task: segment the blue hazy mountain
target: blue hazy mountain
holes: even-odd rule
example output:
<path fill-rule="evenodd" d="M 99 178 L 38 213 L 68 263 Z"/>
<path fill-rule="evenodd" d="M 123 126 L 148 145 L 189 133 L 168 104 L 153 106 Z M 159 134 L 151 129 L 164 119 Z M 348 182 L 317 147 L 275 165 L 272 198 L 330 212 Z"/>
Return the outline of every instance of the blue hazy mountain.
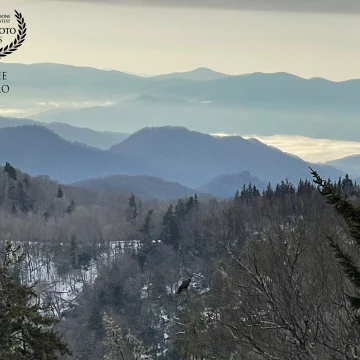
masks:
<path fill-rule="evenodd" d="M 0 165 L 7 161 L 31 175 L 49 175 L 52 179 L 65 183 L 70 183 L 88 179 L 118 174 L 123 175 L 146 175 L 158 177 L 167 181 L 178 182 L 188 187 L 197 188 L 217 176 L 248 171 L 254 176 L 265 181 L 277 182 L 287 178 L 291 181 L 296 181 L 300 178 L 310 178 L 308 163 L 300 159 L 263 144 L 259 141 L 247 140 L 240 137 L 230 137 L 220 138 L 178 127 L 145 128 L 133 134 L 108 150 L 103 150 L 77 143 L 73 143 L 62 138 L 47 128 L 35 125 L 26 125 L 17 127 L 0 128 Z M 326 178 L 330 177 L 335 179 L 344 174 L 330 165 L 310 165 Z"/>
<path fill-rule="evenodd" d="M 349 174 L 349 175 L 359 177 L 360 175 L 360 154 L 355 154 L 338 159 L 327 162 L 326 164 L 336 167 L 341 170 Z"/>
<path fill-rule="evenodd" d="M 285 153 L 275 148 L 266 145 L 254 139 L 247 140 L 239 136 L 223 137 L 217 137 L 189 130 L 183 127 L 151 127 L 145 128 L 133 134 L 119 144 L 115 145 L 107 151 L 117 155 L 135 154 L 146 163 L 146 174 L 160 177 L 172 181 L 178 181 L 186 186 L 198 187 L 220 175 L 238 173 L 242 171 L 249 171 L 253 176 L 266 181 L 277 182 L 283 180 L 287 177 L 290 181 L 296 181 L 301 178 L 311 178 L 308 167 L 308 163 L 297 157 Z M 317 165 L 312 166 L 326 177 L 340 176 L 341 172 L 329 165 Z"/>
<path fill-rule="evenodd" d="M 103 193 L 105 192 L 109 194 L 115 194 L 119 192 L 129 193 L 133 193 L 145 199 L 176 200 L 177 199 L 192 196 L 197 193 L 198 195 L 202 194 L 199 191 L 182 185 L 180 183 L 167 181 L 157 177 L 144 175 L 113 175 L 111 176 L 85 180 L 71 184 L 74 186 L 91 190 L 95 190 Z"/>
<path fill-rule="evenodd" d="M 267 182 L 252 176 L 248 171 L 244 171 L 239 173 L 233 174 L 226 174 L 214 177 L 214 178 L 205 184 L 200 187 L 199 186 L 199 190 L 209 193 L 213 194 L 220 197 L 233 197 L 237 190 L 241 191 L 242 188 L 245 184 L 246 188 L 249 184 L 256 187 L 260 191 L 265 189 L 267 185 Z"/>
<path fill-rule="evenodd" d="M 226 74 L 225 74 L 203 67 L 201 67 L 190 71 L 182 72 L 176 72 L 167 74 L 159 75 L 153 77 L 151 78 L 159 80 L 170 79 L 181 79 L 193 81 L 208 81 L 225 78 L 231 76 Z"/>
<path fill-rule="evenodd" d="M 124 133 L 131 133 L 147 126 L 181 125 L 197 131 L 209 133 L 223 132 L 228 133 L 266 135 L 280 134 L 299 135 L 317 138 L 352 140 L 356 141 L 360 140 L 360 105 L 357 95 L 360 91 L 360 80 L 353 80 L 337 82 L 319 78 L 306 79 L 286 73 L 256 73 L 238 76 L 216 75 L 209 69 L 198 69 L 186 73 L 168 74 L 158 77 L 142 77 L 121 72 L 63 65 L 45 64 L 24 65 L 18 64 L 5 64 L 14 76 L 10 84 L 13 88 L 12 95 L 0 99 L 0 107 L 35 106 L 38 101 L 59 103 L 60 107 L 71 107 L 72 102 L 84 104 L 81 108 L 59 109 L 48 111 L 34 115 L 33 119 L 48 122 L 60 122 L 80 127 Z M 200 75 L 204 73 L 209 74 L 208 80 L 204 80 Z"/>
<path fill-rule="evenodd" d="M 0 128 L 9 127 L 13 127 L 25 125 L 34 125 L 43 126 L 51 130 L 52 130 L 66 140 L 82 143 L 86 145 L 103 149 L 107 149 L 113 145 L 120 142 L 129 136 L 131 134 L 102 131 L 95 131 L 91 129 L 81 127 L 77 127 L 62 123 L 47 123 L 26 119 L 22 119 L 3 117 L 0 116 Z"/>

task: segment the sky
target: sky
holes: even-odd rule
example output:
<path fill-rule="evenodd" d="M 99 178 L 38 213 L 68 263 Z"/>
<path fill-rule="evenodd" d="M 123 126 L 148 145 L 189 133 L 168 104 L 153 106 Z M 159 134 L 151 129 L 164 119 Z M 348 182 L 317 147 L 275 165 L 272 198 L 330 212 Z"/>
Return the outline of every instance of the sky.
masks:
<path fill-rule="evenodd" d="M 284 71 L 304 77 L 322 77 L 337 81 L 360 77 L 360 0 L 354 0 L 210 0 L 130 0 L 107 1 L 89 0 L 74 1 L 38 0 L 1 0 L 1 13 L 13 13 L 14 8 L 22 13 L 27 23 L 28 33 L 25 42 L 18 51 L 5 58 L 2 62 L 20 62 L 25 63 L 52 62 L 117 70 L 141 74 L 157 74 L 189 70 L 199 67 L 206 67 L 229 74 L 241 74 L 255 72 L 273 72 Z"/>

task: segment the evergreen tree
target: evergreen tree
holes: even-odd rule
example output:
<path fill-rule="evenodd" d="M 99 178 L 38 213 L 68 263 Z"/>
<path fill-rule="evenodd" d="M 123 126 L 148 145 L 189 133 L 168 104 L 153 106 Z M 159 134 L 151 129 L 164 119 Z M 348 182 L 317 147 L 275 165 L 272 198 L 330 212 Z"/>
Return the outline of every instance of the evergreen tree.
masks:
<path fill-rule="evenodd" d="M 184 201 L 181 199 L 180 198 L 175 206 L 175 215 L 177 219 L 179 219 L 183 220 L 185 218 L 186 212 L 186 207 Z"/>
<path fill-rule="evenodd" d="M 151 237 L 151 220 L 152 222 L 153 209 L 150 209 L 147 214 L 145 218 L 144 224 L 143 225 L 140 229 L 139 231 L 145 235 L 146 235 L 149 240 Z"/>
<path fill-rule="evenodd" d="M 58 189 L 57 194 L 57 198 L 63 198 L 63 192 L 61 186 L 59 186 Z"/>
<path fill-rule="evenodd" d="M 269 182 L 264 193 L 264 196 L 268 199 L 272 199 L 274 195 L 274 192 L 270 183 L 271 182 Z"/>
<path fill-rule="evenodd" d="M 256 188 L 255 184 L 252 189 L 252 196 L 255 197 L 259 197 L 260 195 L 260 191 Z"/>
<path fill-rule="evenodd" d="M 11 166 L 10 163 L 6 162 L 6 164 L 4 168 L 4 172 L 8 174 L 9 177 L 15 181 L 17 180 L 17 173 L 14 167 Z"/>
<path fill-rule="evenodd" d="M 300 179 L 297 189 L 297 193 L 298 195 L 309 194 L 314 190 L 314 186 L 312 185 L 310 181 L 306 180 L 304 181 Z"/>
<path fill-rule="evenodd" d="M 47 315 L 48 311 L 48 307 L 39 305 L 35 291 L 33 286 L 24 285 L 18 282 L 14 277 L 14 271 L 15 267 L 20 265 L 24 259 L 24 255 L 18 255 L 19 248 L 14 248 L 10 243 L 6 243 L 3 259 L 0 265 L 0 282 L 1 286 L 0 297 L 0 359 L 13 360 L 53 360 L 58 359 L 57 353 L 60 352 L 60 355 L 71 354 L 67 344 L 54 332 L 53 327 L 58 321 L 54 318 Z"/>
<path fill-rule="evenodd" d="M 191 195 L 186 203 L 186 213 L 189 213 L 192 209 L 194 205 L 194 199 Z"/>
<path fill-rule="evenodd" d="M 347 196 L 352 195 L 354 191 L 354 186 L 353 182 L 349 177 L 347 173 L 342 181 L 341 185 L 341 189 L 344 195 Z"/>
<path fill-rule="evenodd" d="M 335 210 L 345 221 L 352 237 L 355 241 L 356 245 L 360 248 L 360 206 L 355 205 L 343 195 L 338 186 L 335 186 L 328 181 L 324 181 L 318 174 L 318 173 L 310 168 L 314 181 L 318 186 L 320 194 L 325 197 L 326 201 L 333 206 Z M 353 286 L 355 294 L 353 295 L 346 294 L 353 308 L 358 311 L 360 310 L 360 269 L 352 254 L 351 254 L 329 236 L 327 238 L 333 250 L 335 255 L 345 274 L 348 278 Z"/>
<path fill-rule="evenodd" d="M 196 193 L 194 196 L 194 204 L 197 205 L 199 203 L 198 196 Z"/>
<path fill-rule="evenodd" d="M 245 199 L 249 198 L 249 195 L 246 187 L 245 184 L 244 184 L 240 193 L 240 197 L 241 199 Z"/>
<path fill-rule="evenodd" d="M 179 231 L 178 226 L 175 215 L 173 206 L 174 205 L 170 204 L 167 211 L 164 216 L 163 219 L 162 223 L 163 227 L 163 239 L 164 243 L 171 244 L 173 245 L 175 249 L 178 249 L 179 235 Z"/>
<path fill-rule="evenodd" d="M 131 222 L 135 222 L 137 218 L 138 214 L 137 205 L 136 200 L 134 194 L 131 194 L 131 197 L 129 198 L 128 207 L 128 217 Z"/>
<path fill-rule="evenodd" d="M 253 198 L 258 197 L 260 196 L 260 192 L 256 187 L 256 186 L 249 183 L 247 187 L 246 188 L 245 183 L 243 186 L 240 195 L 240 199 L 244 200 L 247 202 L 251 201 Z"/>

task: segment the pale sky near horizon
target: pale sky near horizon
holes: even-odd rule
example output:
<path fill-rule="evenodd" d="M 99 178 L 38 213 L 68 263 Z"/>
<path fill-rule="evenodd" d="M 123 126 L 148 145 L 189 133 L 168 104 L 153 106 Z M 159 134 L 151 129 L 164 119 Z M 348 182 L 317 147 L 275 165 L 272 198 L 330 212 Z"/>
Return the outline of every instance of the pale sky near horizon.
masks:
<path fill-rule="evenodd" d="M 306 78 L 313 77 L 322 77 L 337 81 L 353 78 L 360 78 L 360 13 L 351 14 L 262 11 L 263 12 L 219 9 L 161 7 L 132 7 L 93 1 L 73 2 L 41 0 L 2 0 L 1 13 L 13 13 L 14 8 L 22 13 L 27 23 L 28 35 L 22 47 L 16 52 L 1 61 L 27 63 L 52 62 L 119 70 L 136 73 L 156 74 L 189 70 L 199 67 L 208 67 L 214 70 L 231 74 L 239 74 L 255 72 L 289 72 Z"/>

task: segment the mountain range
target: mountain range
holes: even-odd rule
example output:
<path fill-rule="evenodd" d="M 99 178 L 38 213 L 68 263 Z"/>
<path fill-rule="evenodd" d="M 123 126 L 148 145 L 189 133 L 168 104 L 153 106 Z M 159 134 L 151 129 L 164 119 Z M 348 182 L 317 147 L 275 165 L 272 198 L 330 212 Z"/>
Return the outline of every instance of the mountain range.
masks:
<path fill-rule="evenodd" d="M 255 139 L 246 139 L 236 136 L 222 138 L 188 130 L 182 127 L 144 128 L 107 150 L 103 150 L 85 145 L 68 141 L 47 128 L 35 125 L 26 125 L 17 127 L 0 128 L 0 163 L 8 162 L 32 175 L 48 175 L 53 179 L 63 183 L 71 183 L 93 178 L 118 174 L 123 175 L 145 175 L 159 177 L 167 181 L 178 182 L 190 188 L 199 188 L 217 176 L 248 171 L 254 176 L 265 182 L 277 182 L 287 178 L 291 181 L 296 181 L 300 178 L 310 178 L 308 163 L 298 158 L 266 145 Z M 310 164 L 324 177 L 337 178 L 344 174 L 330 165 Z"/>
<path fill-rule="evenodd" d="M 53 131 L 61 137 L 72 142 L 82 143 L 86 145 L 102 149 L 107 149 L 113 145 L 120 142 L 129 136 L 130 134 L 101 131 L 95 131 L 89 128 L 77 127 L 67 124 L 54 122 L 48 123 L 27 119 L 2 117 L 0 115 L 0 129 L 6 127 L 15 127 L 25 125 L 36 125 L 45 127 Z"/>
<path fill-rule="evenodd" d="M 338 82 L 318 78 L 306 79 L 286 73 L 257 73 L 235 76 L 217 73 L 209 69 L 199 68 L 189 72 L 169 74 L 152 77 L 142 77 L 121 72 L 57 64 L 7 64 L 3 66 L 8 75 L 11 92 L 0 99 L 0 110 L 10 108 L 16 111 L 32 111 L 33 119 L 45 122 L 61 122 L 76 126 L 122 133 L 131 133 L 149 125 L 155 126 L 180 125 L 205 133 L 217 133 L 270 135 L 279 134 L 301 135 L 309 137 L 359 141 L 360 127 L 359 123 L 360 107 L 357 94 L 360 94 L 360 79 Z"/>

